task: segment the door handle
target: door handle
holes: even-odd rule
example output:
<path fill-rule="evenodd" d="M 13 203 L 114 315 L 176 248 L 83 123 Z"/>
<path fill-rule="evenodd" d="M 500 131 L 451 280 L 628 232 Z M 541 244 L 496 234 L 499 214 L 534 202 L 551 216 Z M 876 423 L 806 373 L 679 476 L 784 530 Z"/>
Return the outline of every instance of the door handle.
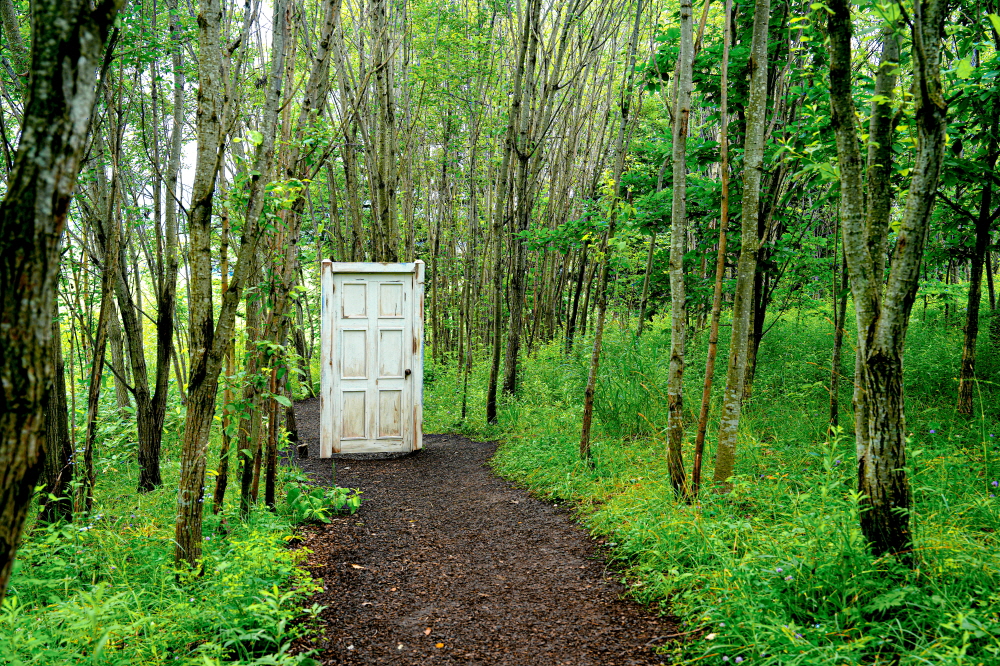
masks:
<path fill-rule="evenodd" d="M 404 373 L 404 378 L 408 378 L 411 374 L 411 369 L 406 369 Z"/>

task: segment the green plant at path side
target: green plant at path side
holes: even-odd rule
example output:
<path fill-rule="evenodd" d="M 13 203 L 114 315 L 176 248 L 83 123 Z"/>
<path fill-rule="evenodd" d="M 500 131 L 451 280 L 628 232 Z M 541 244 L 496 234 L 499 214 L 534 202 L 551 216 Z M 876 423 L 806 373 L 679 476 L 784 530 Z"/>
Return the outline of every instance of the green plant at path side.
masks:
<path fill-rule="evenodd" d="M 773 322 L 760 350 L 753 398 L 746 408 L 733 493 L 726 497 L 707 492 L 694 507 L 674 501 L 657 433 L 665 426 L 655 398 L 665 379 L 655 359 L 663 343 L 663 322 L 656 321 L 637 347 L 628 331 L 608 336 L 607 379 L 598 383 L 598 400 L 603 390 L 609 417 L 595 431 L 594 468 L 580 463 L 574 448 L 579 425 L 580 360 L 554 345 L 540 346 L 525 363 L 522 394 L 500 411 L 498 426 L 488 427 L 475 416 L 484 396 L 485 369 L 477 366 L 470 381 L 470 420 L 461 426 L 470 436 L 504 441 L 492 462 L 500 475 L 525 485 L 533 494 L 571 504 L 594 534 L 613 546 L 611 553 L 636 599 L 679 615 L 686 640 L 667 645 L 675 664 L 748 664 L 832 666 L 854 664 L 975 666 L 1000 663 L 1000 479 L 993 462 L 1000 449 L 999 353 L 981 339 L 976 420 L 956 416 L 953 399 L 959 342 L 955 328 L 939 326 L 940 309 L 917 312 L 908 342 L 905 375 L 916 544 L 921 567 L 914 571 L 868 554 L 859 528 L 852 432 L 826 439 L 831 326 L 822 308 L 792 311 Z M 428 420 L 445 427 L 454 423 L 455 388 L 461 376 L 443 363 L 426 398 Z M 704 355 L 705 336 L 697 336 L 688 351 L 695 364 Z M 850 380 L 843 382 L 842 404 L 850 404 Z M 841 371 L 849 378 L 854 359 L 847 358 Z M 692 388 L 702 378 L 691 372 Z"/>
<path fill-rule="evenodd" d="M 347 489 L 338 487 L 326 488 L 319 487 L 311 488 L 304 484 L 292 484 L 287 488 L 286 507 L 295 523 L 310 523 L 314 522 L 329 523 L 334 515 L 345 510 L 352 514 L 356 512 L 361 504 L 361 491 L 356 489 Z"/>

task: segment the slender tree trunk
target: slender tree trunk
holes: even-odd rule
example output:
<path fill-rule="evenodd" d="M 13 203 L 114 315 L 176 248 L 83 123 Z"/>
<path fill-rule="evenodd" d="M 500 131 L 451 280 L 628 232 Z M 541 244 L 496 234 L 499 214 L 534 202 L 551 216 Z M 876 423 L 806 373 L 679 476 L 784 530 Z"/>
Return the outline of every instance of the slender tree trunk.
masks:
<path fill-rule="evenodd" d="M 378 130 L 374 137 L 376 161 L 371 169 L 376 233 L 375 261 L 392 262 L 398 261 L 399 234 L 396 196 L 399 168 L 396 152 L 397 148 L 397 135 L 395 118 L 393 44 L 387 13 L 388 0 L 370 0 L 370 16 L 374 25 L 373 37 L 374 41 L 373 63 Z"/>
<path fill-rule="evenodd" d="M 52 322 L 52 338 L 50 342 L 50 350 L 54 373 L 48 390 L 45 417 L 45 452 L 44 475 L 45 486 L 41 494 L 39 522 L 49 524 L 72 520 L 72 498 L 70 490 L 73 470 L 73 447 L 69 432 L 65 377 L 59 320 L 57 312 Z"/>
<path fill-rule="evenodd" d="M 985 259 L 989 247 L 992 207 L 992 179 L 987 175 L 984 180 L 981 196 L 979 214 L 976 224 L 976 241 L 971 263 L 971 271 L 967 305 L 967 315 L 959 382 L 957 411 L 961 414 L 973 415 L 973 392 L 975 380 L 976 349 L 979 326 L 982 276 Z M 987 154 L 985 169 L 986 175 L 993 171 L 998 158 L 996 133 L 991 133 Z M 993 127 L 997 127 L 997 113 L 999 106 L 993 112 Z"/>
<path fill-rule="evenodd" d="M 363 261 L 365 255 L 363 241 L 365 236 L 363 227 L 357 163 L 357 107 L 359 103 L 351 89 L 347 73 L 347 57 L 344 41 L 344 31 L 342 19 L 342 2 L 336 1 L 334 5 L 334 25 L 332 41 L 333 56 L 339 89 L 340 105 L 340 126 L 344 141 L 340 151 L 345 176 L 346 214 L 351 231 L 350 261 Z"/>
<path fill-rule="evenodd" d="M 728 489 L 728 480 L 734 472 L 737 435 L 742 407 L 747 368 L 751 312 L 753 308 L 753 291 L 760 237 L 758 231 L 760 189 L 766 119 L 767 85 L 767 52 L 770 0 L 756 0 L 755 6 L 750 61 L 751 76 L 749 101 L 747 107 L 746 136 L 744 156 L 741 234 L 741 249 L 737 270 L 737 284 L 733 307 L 731 340 L 726 383 L 723 396 L 713 482 L 723 488 Z"/>
<path fill-rule="evenodd" d="M 837 262 L 836 251 L 836 238 L 835 241 L 834 268 L 833 276 L 834 332 L 834 341 L 831 365 L 830 396 L 830 436 L 833 436 L 832 429 L 839 427 L 839 386 L 844 328 L 846 324 L 846 315 L 848 280 L 846 258 L 842 261 L 839 276 L 836 267 Z M 839 230 L 834 233 L 839 235 Z"/>
<path fill-rule="evenodd" d="M 174 77 L 173 114 L 168 162 L 166 173 L 166 202 L 164 220 L 163 280 L 157 292 L 156 349 L 156 365 L 153 394 L 149 403 L 148 416 L 142 415 L 145 423 L 139 438 L 139 492 L 150 491 L 162 485 L 160 466 L 160 453 L 169 386 L 171 357 L 176 358 L 173 347 L 176 304 L 176 288 L 179 264 L 178 257 L 178 229 L 177 214 L 180 194 L 178 183 L 181 161 L 184 114 L 184 74 L 177 0 L 168 0 L 170 19 L 171 54 Z M 183 383 L 178 381 L 182 397 L 184 396 Z M 146 396 L 149 389 L 144 386 Z"/>
<path fill-rule="evenodd" d="M 269 400 L 267 446 L 265 467 L 265 504 L 271 511 L 275 511 L 276 504 L 275 499 L 277 463 L 277 447 L 279 416 L 279 403 L 274 399 Z M 276 368 L 272 368 L 270 374 L 269 387 L 272 394 L 277 394 L 278 389 L 276 375 Z"/>
<path fill-rule="evenodd" d="M 486 419 L 488 424 L 496 424 L 498 420 L 497 394 L 502 344 L 501 345 L 503 301 L 503 245 L 502 228 L 499 223 L 494 223 L 494 242 L 495 262 L 493 274 L 493 314 L 491 330 L 491 363 L 487 390 L 486 411 Z M 502 199 L 502 195 L 498 190 L 497 197 Z"/>
<path fill-rule="evenodd" d="M 641 296 L 639 319 L 637 326 L 637 337 L 641 337 L 646 319 L 650 282 L 654 261 L 656 241 L 657 235 L 655 231 L 650 235 L 649 246 Z"/>
<path fill-rule="evenodd" d="M 579 251 L 578 256 L 578 266 L 572 303 L 566 330 L 565 351 L 568 354 L 572 352 L 573 342 L 576 330 L 579 311 L 580 299 L 584 287 L 587 265 L 587 248 L 585 244 Z"/>
<path fill-rule="evenodd" d="M 508 395 L 514 395 L 517 387 L 518 366 L 523 324 L 523 308 L 526 291 L 527 251 L 524 235 L 529 226 L 531 209 L 530 161 L 534 153 L 542 148 L 531 144 L 532 129 L 531 124 L 533 103 L 538 104 L 532 92 L 543 75 L 535 73 L 539 41 L 541 0 L 529 0 L 525 13 L 524 33 L 527 40 L 523 78 L 524 82 L 520 88 L 521 98 L 517 104 L 516 131 L 512 136 L 515 174 L 513 193 L 513 218 L 510 224 L 510 244 L 512 252 L 508 290 L 508 332 L 505 352 L 503 392 Z M 511 112 L 515 112 L 515 106 L 512 102 Z"/>
<path fill-rule="evenodd" d="M 673 133 L 673 183 L 670 266 L 671 310 L 671 348 L 668 375 L 668 431 L 667 460 L 672 484 L 676 493 L 684 494 L 688 491 L 682 457 L 682 447 L 684 432 L 683 396 L 683 374 L 685 367 L 685 353 L 688 311 L 685 284 L 684 257 L 687 247 L 688 226 L 686 210 L 687 177 L 686 148 L 691 102 L 693 67 L 693 20 L 691 0 L 680 0 L 680 45 Z"/>
<path fill-rule="evenodd" d="M 121 418 L 130 419 L 132 406 L 127 383 L 127 374 L 125 364 L 125 356 L 121 323 L 118 316 L 117 309 L 112 308 L 110 313 L 109 328 L 108 332 L 112 359 L 111 366 L 113 370 L 116 400 Z"/>
<path fill-rule="evenodd" d="M 591 433 L 594 398 L 601 353 L 607 305 L 607 292 L 609 269 L 609 243 L 613 238 L 616 230 L 618 203 L 621 191 L 620 182 L 624 168 L 626 137 L 631 119 L 631 111 L 636 54 L 643 9 L 643 0 L 636 0 L 635 17 L 627 55 L 622 87 L 621 117 L 615 141 L 614 152 L 616 160 L 612 176 L 614 183 L 610 204 L 610 212 L 607 231 L 602 240 L 599 254 L 600 274 L 597 287 L 597 314 L 591 359 L 587 382 L 585 389 L 579 452 L 582 459 L 591 460 Z M 672 479 L 674 470 L 671 466 Z"/>
<path fill-rule="evenodd" d="M 240 482 L 240 514 L 244 519 L 249 515 L 251 507 L 251 488 L 256 450 L 259 445 L 259 436 L 261 417 L 261 401 L 257 386 L 260 380 L 258 376 L 260 354 L 257 349 L 257 344 L 261 337 L 261 304 L 258 295 L 247 299 L 246 308 L 245 380 L 241 402 L 239 404 L 239 414 L 237 430 L 237 443 L 238 459 L 241 465 Z M 256 267 L 252 274 L 259 275 Z"/>
<path fill-rule="evenodd" d="M 117 263 L 114 259 L 118 254 L 119 232 L 119 225 L 112 220 L 113 215 L 110 210 L 104 224 L 108 230 L 104 244 L 104 263 L 101 286 L 101 304 L 95 334 L 88 393 L 86 431 L 83 452 L 83 471 L 79 493 L 79 505 L 83 511 L 89 513 L 93 504 L 93 489 L 96 482 L 96 476 L 93 464 L 93 453 L 96 443 L 96 433 L 98 412 L 108 334 L 108 324 L 110 317 L 110 309 L 114 307 L 113 292 L 116 275 Z M 112 184 L 109 206 L 113 206 L 117 186 Z"/>
<path fill-rule="evenodd" d="M 992 314 L 996 308 L 996 299 L 993 272 L 992 255 L 992 251 L 988 248 L 985 254 L 985 268 L 987 280 L 990 310 Z"/>
<path fill-rule="evenodd" d="M 516 134 L 521 113 L 526 64 L 526 56 L 531 38 L 532 22 L 530 18 L 532 10 L 526 9 L 523 16 L 513 81 L 513 90 L 508 116 L 508 121 L 502 161 L 498 174 L 498 182 L 495 190 L 494 231 L 495 250 L 494 279 L 494 308 L 491 368 L 487 391 L 486 411 L 487 423 L 493 424 L 497 423 L 497 393 L 501 355 L 503 271 L 503 243 L 502 232 L 510 206 L 508 199 L 512 157 L 516 147 Z M 532 0 L 533 6 L 537 0 Z"/>
<path fill-rule="evenodd" d="M 721 71 L 720 124 L 720 158 L 721 198 L 719 236 L 708 349 L 702 397 L 694 451 L 691 487 L 691 495 L 696 497 L 700 489 L 703 456 L 718 343 L 722 296 L 722 289 L 726 260 L 727 238 L 729 222 L 729 190 L 730 178 L 729 173 L 728 112 L 728 64 L 731 39 L 731 10 L 732 0 L 725 0 L 724 35 Z"/>

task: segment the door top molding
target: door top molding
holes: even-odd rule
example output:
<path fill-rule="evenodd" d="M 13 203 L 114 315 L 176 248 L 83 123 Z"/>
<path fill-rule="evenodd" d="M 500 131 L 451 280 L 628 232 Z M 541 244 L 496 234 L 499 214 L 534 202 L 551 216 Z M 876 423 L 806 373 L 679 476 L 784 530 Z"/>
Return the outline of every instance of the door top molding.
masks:
<path fill-rule="evenodd" d="M 418 260 L 414 262 L 402 263 L 360 262 L 335 262 L 331 260 L 323 260 L 323 266 L 329 265 L 329 270 L 333 273 L 360 273 L 364 274 L 379 273 L 418 273 L 419 267 L 423 265 L 423 261 Z"/>

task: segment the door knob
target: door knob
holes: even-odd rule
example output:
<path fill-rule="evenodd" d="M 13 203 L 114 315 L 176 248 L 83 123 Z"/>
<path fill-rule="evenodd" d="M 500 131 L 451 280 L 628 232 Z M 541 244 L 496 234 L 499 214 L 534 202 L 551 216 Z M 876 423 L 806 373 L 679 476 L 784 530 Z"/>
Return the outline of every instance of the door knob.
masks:
<path fill-rule="evenodd" d="M 409 377 L 411 374 L 411 369 L 406 369 L 404 373 L 404 377 Z"/>

